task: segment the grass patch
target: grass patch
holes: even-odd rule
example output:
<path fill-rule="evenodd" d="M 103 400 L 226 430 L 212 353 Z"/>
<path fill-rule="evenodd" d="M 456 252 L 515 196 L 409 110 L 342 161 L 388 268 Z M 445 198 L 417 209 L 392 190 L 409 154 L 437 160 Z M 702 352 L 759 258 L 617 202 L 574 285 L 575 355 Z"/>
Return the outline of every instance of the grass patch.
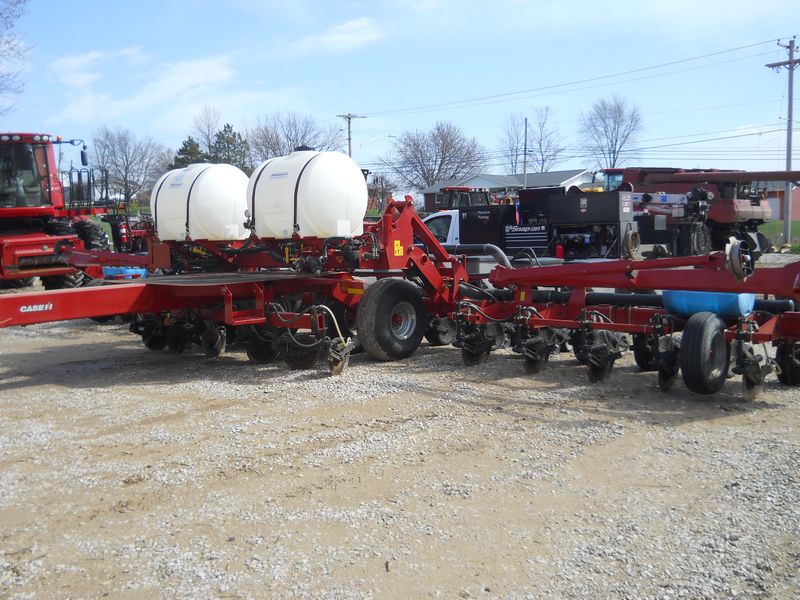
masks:
<path fill-rule="evenodd" d="M 759 227 L 759 231 L 768 237 L 776 247 L 781 245 L 783 241 L 783 221 L 777 220 L 779 221 L 772 221 Z M 791 237 L 793 241 L 800 240 L 800 221 L 793 219 L 791 231 Z M 798 244 L 793 244 L 791 252 L 798 252 Z"/>

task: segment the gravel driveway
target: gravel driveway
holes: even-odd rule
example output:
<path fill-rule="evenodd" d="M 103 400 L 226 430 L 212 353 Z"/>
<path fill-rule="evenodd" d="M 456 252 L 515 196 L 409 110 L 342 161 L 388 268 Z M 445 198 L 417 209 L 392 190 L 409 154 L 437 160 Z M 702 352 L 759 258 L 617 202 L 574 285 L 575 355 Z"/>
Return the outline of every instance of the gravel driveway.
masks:
<path fill-rule="evenodd" d="M 457 349 L 422 346 L 408 361 L 381 364 L 356 354 L 342 377 L 332 378 L 323 370 L 289 371 L 282 363 L 255 366 L 238 353 L 211 362 L 198 353 L 181 356 L 146 351 L 124 326 L 78 322 L 0 330 L 0 597 L 68 598 L 218 597 L 399 598 L 798 597 L 800 557 L 800 393 L 770 377 L 758 402 L 741 402 L 738 378 L 728 380 L 722 392 L 708 399 L 693 395 L 678 381 L 669 394 L 658 390 L 654 373 L 640 373 L 629 356 L 618 362 L 608 383 L 592 385 L 573 357 L 562 354 L 537 376 L 524 376 L 521 359 L 509 351 L 494 353 L 486 364 L 465 369 Z"/>

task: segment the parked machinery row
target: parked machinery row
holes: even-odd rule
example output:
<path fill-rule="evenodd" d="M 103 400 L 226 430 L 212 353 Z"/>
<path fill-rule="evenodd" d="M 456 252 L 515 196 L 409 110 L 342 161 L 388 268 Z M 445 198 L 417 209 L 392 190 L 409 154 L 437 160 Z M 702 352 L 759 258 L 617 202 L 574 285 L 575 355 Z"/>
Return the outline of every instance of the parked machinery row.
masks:
<path fill-rule="evenodd" d="M 526 371 L 537 372 L 553 353 L 571 344 L 577 358 L 587 363 L 590 381 L 601 382 L 608 377 L 616 360 L 628 349 L 627 335 L 634 335 L 633 350 L 640 365 L 658 370 L 661 386 L 667 388 L 681 369 L 688 388 L 699 393 L 714 393 L 727 369 L 730 347 L 748 395 L 753 396 L 768 372 L 777 367 L 781 382 L 796 385 L 799 379 L 800 317 L 795 305 L 800 298 L 800 265 L 754 271 L 746 247 L 734 240 L 724 254 L 643 261 L 621 260 L 515 269 L 500 265 L 487 276 L 468 273 L 466 256 L 449 253 L 416 215 L 411 199 L 390 202 L 378 223 L 362 223 L 367 191 L 359 168 L 342 154 L 302 151 L 261 164 L 249 179 L 225 165 L 197 165 L 167 173 L 155 186 L 151 201 L 157 237 L 150 240 L 146 256 L 126 256 L 74 246 L 62 248 L 62 259 L 73 265 L 139 265 L 171 274 L 77 290 L 8 295 L 0 298 L 0 325 L 6 326 L 75 318 L 129 315 L 131 327 L 149 349 L 181 353 L 197 342 L 211 358 L 234 344 L 242 346 L 251 360 L 261 362 L 282 358 L 291 368 L 311 368 L 321 356 L 332 374 L 343 371 L 356 341 L 376 360 L 397 360 L 411 355 L 425 336 L 434 344 L 456 343 L 467 365 L 484 360 L 494 348 L 510 345 L 523 355 Z M 586 290 L 597 286 L 621 290 L 657 289 L 775 295 L 783 300 L 729 314 L 710 304 L 690 315 L 664 304 L 664 296 L 652 294 L 596 295 Z M 754 344 L 770 342 L 778 346 L 776 361 L 755 352 Z"/>

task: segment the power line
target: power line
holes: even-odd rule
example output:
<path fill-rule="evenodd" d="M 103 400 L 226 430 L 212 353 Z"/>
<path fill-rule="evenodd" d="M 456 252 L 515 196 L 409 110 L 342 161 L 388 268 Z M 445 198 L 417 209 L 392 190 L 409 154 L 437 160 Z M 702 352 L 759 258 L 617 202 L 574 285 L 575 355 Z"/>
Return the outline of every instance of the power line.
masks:
<path fill-rule="evenodd" d="M 345 120 L 347 124 L 348 153 L 348 156 L 352 157 L 352 145 L 351 124 L 352 120 L 358 118 L 367 118 L 362 115 L 358 115 L 351 113 L 346 114 L 340 114 L 336 116 Z"/>
<path fill-rule="evenodd" d="M 792 136 L 793 128 L 792 124 L 793 114 L 793 77 L 795 68 L 800 64 L 800 59 L 794 59 L 795 45 L 795 38 L 793 37 L 787 45 L 777 43 L 781 47 L 787 49 L 789 56 L 789 60 L 765 65 L 769 68 L 779 69 L 784 66 L 788 72 L 788 98 L 787 117 L 786 140 L 786 170 L 790 172 L 792 164 Z M 792 186 L 791 182 L 787 181 L 785 186 L 784 199 L 784 243 L 791 244 L 792 214 Z"/>
<path fill-rule="evenodd" d="M 697 56 L 610 74 L 561 83 L 485 96 L 406 108 L 373 112 L 368 116 L 386 116 L 424 112 L 446 108 L 453 108 L 465 105 L 473 106 L 517 99 L 527 94 L 570 87 L 577 85 L 610 79 L 689 62 L 760 46 L 776 41 L 773 39 Z M 724 63 L 714 63 L 694 68 L 704 68 Z M 684 71 L 675 71 L 668 73 L 656 75 L 657 77 Z M 733 60 L 742 60 L 741 57 Z"/>

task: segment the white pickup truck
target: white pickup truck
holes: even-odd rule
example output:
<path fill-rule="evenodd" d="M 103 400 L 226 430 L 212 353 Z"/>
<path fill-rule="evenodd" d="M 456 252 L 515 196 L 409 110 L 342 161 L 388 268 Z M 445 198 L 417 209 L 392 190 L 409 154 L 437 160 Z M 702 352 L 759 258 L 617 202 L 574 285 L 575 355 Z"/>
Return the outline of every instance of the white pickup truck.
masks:
<path fill-rule="evenodd" d="M 439 242 L 445 245 L 460 245 L 459 211 L 456 208 L 451 210 L 444 210 L 436 212 L 424 218 L 423 221 Z"/>
<path fill-rule="evenodd" d="M 461 229 L 462 211 L 458 209 L 436 211 L 422 220 L 434 236 L 451 253 L 468 255 L 468 270 L 472 275 L 477 274 L 486 275 L 497 265 L 520 267 L 524 266 L 562 264 L 563 260 L 550 257 L 537 257 L 530 251 L 517 246 L 510 257 L 506 255 L 507 249 L 500 246 L 499 234 L 490 227 L 485 232 L 485 237 L 470 239 L 468 243 L 463 242 Z M 505 230 L 504 239 L 513 240 L 516 232 Z M 529 229 L 534 227 L 518 227 L 511 225 L 512 229 L 517 228 L 526 230 L 523 235 L 530 235 Z M 474 228 L 471 236 L 475 238 Z M 480 209 L 468 208 L 472 211 Z"/>

